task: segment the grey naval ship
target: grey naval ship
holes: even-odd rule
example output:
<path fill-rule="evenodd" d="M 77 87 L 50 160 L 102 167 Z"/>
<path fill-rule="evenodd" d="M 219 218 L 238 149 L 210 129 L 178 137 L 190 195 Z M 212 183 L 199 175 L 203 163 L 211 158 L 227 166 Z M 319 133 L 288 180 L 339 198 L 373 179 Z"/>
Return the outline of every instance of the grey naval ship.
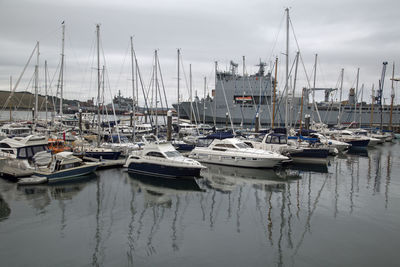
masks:
<path fill-rule="evenodd" d="M 193 122 L 220 125 L 230 122 L 236 125 L 253 126 L 256 120 L 256 113 L 259 117 L 260 123 L 264 128 L 270 126 L 274 116 L 274 126 L 285 126 L 285 120 L 290 125 L 299 125 L 301 115 L 303 123 L 305 118 L 310 117 L 312 122 L 325 124 L 329 126 L 351 124 L 349 123 L 362 124 L 359 126 L 381 126 L 381 120 L 384 127 L 389 125 L 391 105 L 381 105 L 382 97 L 382 91 L 377 90 L 377 96 L 371 97 L 371 103 L 357 102 L 356 90 L 351 87 L 347 100 L 334 101 L 334 92 L 340 90 L 336 88 L 321 88 L 309 89 L 303 88 L 302 97 L 291 93 L 287 95 L 288 108 L 286 109 L 286 96 L 276 91 L 274 96 L 274 87 L 275 79 L 270 72 L 265 71 L 266 64 L 260 62 L 258 71 L 254 74 L 248 75 L 241 75 L 237 73 L 237 64 L 231 62 L 230 71 L 216 71 L 215 88 L 211 94 L 201 99 L 197 96 L 191 101 L 185 101 L 172 105 L 179 114 L 180 118 L 189 119 Z M 397 128 L 400 124 L 400 105 L 395 105 L 392 109 L 392 125 Z M 318 90 L 323 90 L 325 94 L 324 101 L 313 103 L 311 94 Z M 287 109 L 288 114 L 287 118 L 284 117 Z"/>

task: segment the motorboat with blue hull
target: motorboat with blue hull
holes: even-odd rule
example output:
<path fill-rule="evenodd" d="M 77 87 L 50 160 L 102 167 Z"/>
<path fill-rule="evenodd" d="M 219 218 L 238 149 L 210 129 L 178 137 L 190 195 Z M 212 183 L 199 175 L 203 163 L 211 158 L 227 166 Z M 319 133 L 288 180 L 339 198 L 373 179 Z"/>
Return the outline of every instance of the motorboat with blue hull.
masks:
<path fill-rule="evenodd" d="M 316 147 L 311 147 L 306 141 L 302 142 L 298 142 L 297 137 L 293 137 L 296 139 L 288 139 L 287 135 L 283 133 L 271 133 L 264 136 L 262 142 L 252 141 L 245 142 L 255 148 L 261 149 L 278 153 L 282 155 L 288 156 L 295 163 L 318 164 L 327 164 L 328 160 L 329 153 L 329 149 L 322 148 Z"/>
<path fill-rule="evenodd" d="M 188 144 L 183 141 L 174 140 L 176 141 L 172 141 L 172 145 L 179 151 L 180 151 L 184 152 L 182 151 L 188 152 L 194 149 L 195 147 L 196 146 L 192 144 Z"/>
<path fill-rule="evenodd" d="M 98 167 L 100 163 L 84 162 L 77 157 L 73 156 L 72 152 L 61 152 L 56 154 L 55 153 L 53 160 L 50 164 L 48 168 L 37 171 L 34 172 L 34 176 L 42 177 L 46 177 L 49 182 L 63 180 L 72 179 L 84 176 L 94 172 Z"/>
<path fill-rule="evenodd" d="M 303 151 L 293 154 L 293 157 L 300 158 L 308 158 L 323 159 L 325 160 L 329 155 L 329 150 L 327 149 L 323 149 L 305 148 L 307 149 L 303 149 Z"/>
<path fill-rule="evenodd" d="M 370 140 L 369 138 L 363 136 L 357 135 L 356 135 L 352 132 L 347 130 L 344 130 L 340 131 L 334 131 L 330 133 L 332 138 L 338 140 L 342 142 L 345 142 L 351 145 L 350 151 L 351 150 L 358 150 L 363 149 L 361 150 L 366 150 L 369 144 Z"/>
<path fill-rule="evenodd" d="M 157 136 L 151 135 L 149 136 L 142 136 L 144 145 L 140 150 L 132 152 L 126 161 L 125 165 L 128 169 L 128 172 L 167 178 L 183 178 L 200 176 L 200 171 L 205 167 L 195 160 L 184 157 L 168 142 L 158 140 Z"/>
<path fill-rule="evenodd" d="M 200 174 L 200 168 L 175 167 L 177 166 L 167 166 L 158 164 L 141 162 L 141 163 L 136 162 L 132 162 L 127 166 L 129 172 L 147 175 L 151 175 L 169 178 L 186 177 L 198 177 Z"/>
<path fill-rule="evenodd" d="M 116 160 L 120 157 L 121 153 L 120 151 L 114 151 L 103 148 L 95 148 L 84 152 L 84 156 L 87 157 L 99 159 L 112 160 Z"/>
<path fill-rule="evenodd" d="M 351 148 L 349 148 L 353 150 L 356 149 L 366 149 L 368 147 L 369 141 L 370 140 L 351 140 L 353 141 L 349 141 L 346 143 L 351 144 Z"/>

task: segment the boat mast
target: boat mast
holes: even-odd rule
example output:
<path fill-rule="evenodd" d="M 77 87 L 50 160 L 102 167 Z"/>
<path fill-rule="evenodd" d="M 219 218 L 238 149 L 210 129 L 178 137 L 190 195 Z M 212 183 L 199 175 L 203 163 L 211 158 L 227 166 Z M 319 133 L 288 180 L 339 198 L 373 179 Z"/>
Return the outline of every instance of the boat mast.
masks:
<path fill-rule="evenodd" d="M 340 125 L 341 121 L 341 116 L 342 100 L 342 94 L 343 84 L 344 74 L 344 70 L 342 67 L 341 72 L 341 80 L 340 85 L 339 102 L 339 111 L 337 121 L 337 125 Z"/>
<path fill-rule="evenodd" d="M 297 50 L 296 56 L 296 60 L 295 71 L 293 85 L 292 95 L 292 99 L 294 99 L 295 93 L 296 84 L 297 80 L 297 74 L 298 68 L 299 56 L 300 52 L 298 51 Z M 290 122 L 290 126 L 293 123 L 293 127 L 295 127 L 296 122 L 291 122 L 295 119 L 295 117 L 294 110 L 295 110 L 294 106 L 294 102 L 292 105 L 293 112 L 289 113 L 291 114 Z"/>
<path fill-rule="evenodd" d="M 371 106 L 371 113 L 370 122 L 370 126 L 372 129 L 373 122 L 374 110 L 375 96 L 374 83 L 372 86 L 372 92 L 371 99 L 372 97 Z"/>
<path fill-rule="evenodd" d="M 315 96 L 316 76 L 317 66 L 317 62 L 318 54 L 315 54 L 315 58 L 314 71 L 313 88 L 312 97 L 313 97 L 312 106 L 311 122 L 312 124 L 314 120 L 315 106 Z"/>
<path fill-rule="evenodd" d="M 285 99 L 286 97 L 285 104 L 285 127 L 287 130 L 288 126 L 288 108 L 289 110 L 288 103 L 288 96 L 289 96 L 288 92 L 289 72 L 289 8 L 286 8 L 286 15 L 287 13 L 286 22 L 286 58 L 285 81 Z"/>
<path fill-rule="evenodd" d="M 355 100 L 354 107 L 354 111 L 353 120 L 355 123 L 356 119 L 356 113 L 357 107 L 358 97 L 358 93 L 359 77 L 359 72 L 360 68 L 357 69 L 356 85 L 355 99 L 354 102 Z"/>
<path fill-rule="evenodd" d="M 156 135 L 158 138 L 158 103 L 157 102 L 158 98 L 158 84 L 157 69 L 157 65 L 158 59 L 157 50 L 155 50 L 155 63 L 154 67 L 155 67 L 154 73 L 154 77 L 155 95 L 155 107 L 156 131 Z"/>
<path fill-rule="evenodd" d="M 299 124 L 300 133 L 301 135 L 302 129 L 302 119 L 303 109 L 303 105 L 304 93 L 306 92 L 306 88 L 303 88 L 301 98 L 300 116 L 300 126 Z"/>
<path fill-rule="evenodd" d="M 215 82 L 214 97 L 213 102 L 214 100 L 214 127 L 216 127 L 216 117 L 217 111 L 216 107 L 217 109 L 216 99 L 217 93 L 216 88 L 217 90 L 218 76 L 218 61 L 215 61 Z"/>
<path fill-rule="evenodd" d="M 38 91 L 39 73 L 39 54 L 40 56 L 39 47 L 39 42 L 37 42 L 37 61 L 35 67 L 35 100 L 34 113 L 34 117 L 33 119 L 35 124 L 37 123 L 38 113 Z"/>
<path fill-rule="evenodd" d="M 277 71 L 278 59 L 276 56 L 275 65 L 275 77 L 274 81 L 273 98 L 273 103 L 272 118 L 271 129 L 275 128 L 274 127 L 275 113 L 276 91 L 277 79 Z"/>
<path fill-rule="evenodd" d="M 10 124 L 12 121 L 12 110 L 11 103 L 8 105 L 10 105 L 9 108 L 9 112 L 10 112 L 9 116 Z M 10 97 L 12 94 L 12 76 L 10 76 Z"/>
<path fill-rule="evenodd" d="M 132 131 L 133 137 L 133 141 L 135 141 L 135 137 L 136 119 L 136 108 L 135 89 L 135 70 L 134 66 L 135 62 L 134 63 L 133 44 L 133 38 L 131 35 L 130 39 L 131 49 L 131 66 L 132 84 L 132 96 L 133 100 L 132 105 L 133 127 Z"/>
<path fill-rule="evenodd" d="M 190 97 L 190 123 L 192 123 L 193 119 L 193 106 L 192 89 L 192 71 L 191 64 L 189 64 L 189 81 Z"/>
<path fill-rule="evenodd" d="M 383 100 L 382 102 L 383 94 L 384 82 L 386 70 L 386 67 L 388 63 L 386 62 L 387 61 L 383 62 L 382 74 L 381 75 L 380 85 L 378 93 L 378 99 L 380 107 L 380 126 L 381 132 L 383 129 Z"/>
<path fill-rule="evenodd" d="M 98 107 L 97 126 L 98 135 L 97 138 L 97 145 L 100 146 L 100 94 L 101 92 L 100 69 L 100 26 L 98 23 L 96 26 L 97 47 L 97 80 L 98 92 L 97 101 Z"/>
<path fill-rule="evenodd" d="M 177 105 L 177 121 L 178 129 L 179 131 L 180 117 L 180 49 L 177 49 L 177 83 L 177 95 L 178 93 L 177 100 L 178 104 Z"/>
<path fill-rule="evenodd" d="M 362 84 L 361 89 L 361 97 L 359 111 L 359 126 L 361 129 L 362 119 L 362 112 L 363 96 L 364 84 Z"/>
<path fill-rule="evenodd" d="M 205 115 L 206 103 L 205 105 L 206 101 L 206 97 L 207 83 L 207 77 L 204 77 L 204 91 L 203 106 L 203 124 L 205 124 Z"/>
<path fill-rule="evenodd" d="M 243 106 L 244 106 L 245 100 L 245 89 L 244 91 L 245 85 L 245 56 L 242 57 L 243 62 L 243 66 L 242 81 L 243 89 L 242 94 L 241 109 L 242 117 L 241 126 L 243 129 L 244 123 Z"/>
<path fill-rule="evenodd" d="M 59 78 L 60 96 L 60 114 L 62 117 L 63 113 L 63 84 L 64 66 L 64 52 L 65 34 L 65 24 L 63 20 L 62 25 L 62 44 L 61 59 L 60 74 Z"/>
<path fill-rule="evenodd" d="M 48 90 L 47 85 L 47 74 L 48 76 L 47 71 L 48 71 L 47 68 L 47 60 L 45 60 L 45 123 L 47 128 L 48 118 L 48 105 L 47 100 L 48 102 L 47 88 Z"/>
<path fill-rule="evenodd" d="M 393 107 L 395 94 L 394 91 L 394 83 L 395 79 L 394 76 L 395 64 L 393 61 L 392 75 L 392 79 L 391 77 L 392 82 L 391 87 L 391 98 L 390 115 L 389 128 L 392 132 L 393 129 L 392 128 L 392 119 Z"/>

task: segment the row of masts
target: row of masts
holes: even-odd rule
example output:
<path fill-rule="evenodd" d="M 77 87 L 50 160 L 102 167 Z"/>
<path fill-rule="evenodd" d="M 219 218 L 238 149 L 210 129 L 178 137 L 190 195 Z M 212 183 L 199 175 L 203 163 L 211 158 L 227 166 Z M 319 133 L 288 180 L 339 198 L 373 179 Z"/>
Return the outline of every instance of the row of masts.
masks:
<path fill-rule="evenodd" d="M 284 88 L 285 96 L 285 128 L 289 128 L 292 124 L 294 115 L 289 112 L 289 100 L 294 98 L 297 76 L 297 71 L 300 52 L 297 52 L 295 61 L 294 84 L 291 92 L 289 94 L 289 28 L 290 24 L 289 9 L 285 9 L 286 15 L 286 49 L 285 84 Z M 130 38 L 131 48 L 131 60 L 132 92 L 133 99 L 132 108 L 132 114 L 136 114 L 139 83 L 137 61 L 133 46 L 133 37 Z M 65 30 L 65 25 L 63 21 L 62 28 L 61 65 L 58 80 L 57 91 L 60 95 L 59 108 L 59 115 L 63 115 L 64 65 L 65 56 L 64 52 Z M 100 57 L 100 26 L 96 24 L 97 48 L 97 84 L 98 94 L 97 98 L 98 110 L 98 122 L 100 122 L 100 94 L 101 90 Z M 37 122 L 38 116 L 39 61 L 39 41 L 34 49 L 36 49 L 35 82 L 35 107 L 33 111 L 33 120 Z M 157 51 L 156 49 L 155 54 L 154 74 L 155 100 L 155 108 L 157 111 L 158 105 L 158 96 L 161 96 L 158 80 L 158 70 L 159 65 Z M 180 59 L 181 61 L 180 48 L 177 51 L 177 59 L 178 63 L 177 68 L 178 75 L 177 84 L 177 97 L 178 107 L 177 112 L 178 126 L 180 122 L 180 105 L 181 101 L 180 96 Z M 384 67 L 382 71 L 382 76 L 379 85 L 378 97 L 373 96 L 372 107 L 372 111 L 374 108 L 374 103 L 377 102 L 382 110 L 382 93 L 386 64 L 384 62 Z M 312 94 L 313 101 L 312 106 L 312 117 L 316 112 L 319 116 L 315 101 L 316 79 L 317 53 L 315 58 Z M 276 97 L 276 80 L 273 84 L 273 100 L 271 128 L 275 127 Z M 190 82 L 189 86 L 190 112 L 190 118 L 193 122 L 193 116 L 192 73 L 190 64 Z M 399 80 L 394 78 L 394 63 L 393 65 L 391 102 L 390 123 L 390 128 L 392 128 L 392 113 L 394 97 L 394 89 L 393 82 Z M 342 68 L 341 73 L 340 94 L 338 124 L 340 121 L 342 100 L 343 78 L 343 74 L 344 70 Z M 45 68 L 46 122 L 47 124 L 47 61 L 45 61 Z M 356 92 L 357 97 L 359 93 L 359 67 L 357 71 Z M 204 100 L 206 96 L 206 88 L 207 80 L 205 76 L 204 81 Z M 277 77 L 277 72 L 278 58 L 276 58 L 275 65 L 275 77 Z M 303 89 L 301 98 L 303 106 L 304 91 Z M 245 66 L 243 62 L 243 77 L 245 74 Z M 10 78 L 10 87 L 12 92 L 12 78 Z M 302 123 L 302 110 L 300 116 L 300 126 Z M 156 128 L 158 130 L 158 120 L 155 120 Z M 216 73 L 219 65 L 215 62 Z M 357 107 L 357 101 L 354 102 L 355 111 Z M 205 112 L 203 115 L 203 122 L 205 122 Z M 100 126 L 98 126 L 98 133 L 100 136 Z M 373 112 L 371 112 L 371 125 L 372 121 Z M 146 109 L 148 107 L 145 95 Z M 363 94 L 363 85 L 360 93 Z M 357 115 L 354 112 L 354 121 Z M 135 136 L 135 129 L 132 135 Z M 205 109 L 205 101 L 204 103 L 204 111 Z M 214 117 L 214 125 L 216 120 Z M 381 128 L 382 126 L 382 118 L 381 120 Z M 133 120 L 135 124 L 137 120 Z"/>

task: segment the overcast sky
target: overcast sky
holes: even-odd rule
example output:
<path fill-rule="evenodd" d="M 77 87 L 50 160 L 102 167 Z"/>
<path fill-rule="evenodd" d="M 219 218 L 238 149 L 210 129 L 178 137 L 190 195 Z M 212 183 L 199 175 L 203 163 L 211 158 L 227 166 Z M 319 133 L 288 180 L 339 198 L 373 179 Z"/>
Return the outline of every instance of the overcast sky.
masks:
<path fill-rule="evenodd" d="M 65 53 L 66 57 L 65 84 L 64 97 L 83 100 L 96 96 L 95 56 L 94 51 L 96 23 L 101 24 L 101 42 L 105 60 L 100 63 L 108 69 L 110 91 L 106 88 L 106 99 L 120 90 L 123 95 L 131 97 L 129 39 L 133 35 L 135 49 L 146 86 L 149 84 L 154 52 L 157 48 L 169 102 L 176 102 L 177 67 L 176 50 L 180 47 L 187 80 L 189 76 L 189 64 L 192 64 L 194 89 L 202 96 L 205 76 L 208 80 L 208 90 L 214 88 L 214 61 L 218 61 L 220 70 L 227 70 L 230 59 L 238 63 L 242 72 L 242 56 L 246 56 L 246 68 L 249 75 L 257 70 L 256 64 L 262 59 L 270 66 L 275 57 L 279 57 L 278 81 L 282 87 L 284 82 L 285 38 L 284 9 L 289 6 L 291 19 L 307 73 L 311 75 L 315 54 L 318 54 L 316 87 L 337 87 L 341 68 L 345 68 L 344 93 L 347 98 L 348 89 L 355 86 L 357 68 L 361 68 L 359 87 L 364 83 L 364 100 L 370 100 L 372 84 L 378 85 L 383 61 L 389 61 L 385 83 L 385 98 L 389 101 L 392 66 L 393 61 L 398 65 L 395 77 L 400 75 L 400 41 L 399 18 L 400 2 L 395 0 L 374 1 L 370 0 L 301 1 L 231 0 L 109 0 L 0 0 L 0 90 L 9 90 L 10 75 L 16 81 L 36 43 L 40 42 L 41 86 L 40 90 L 44 95 L 44 59 L 48 62 L 50 76 L 54 76 L 60 61 L 61 39 L 61 22 L 65 20 L 66 28 Z M 31 63 L 17 91 L 33 90 L 29 83 L 34 71 L 34 62 Z M 297 49 L 294 38 L 291 33 L 289 56 L 292 65 Z M 298 88 L 307 86 L 303 67 L 299 67 L 299 77 Z M 182 73 L 183 99 L 188 97 L 187 87 Z M 55 92 L 56 78 L 50 91 Z M 323 99 L 320 92 L 318 98 Z"/>

